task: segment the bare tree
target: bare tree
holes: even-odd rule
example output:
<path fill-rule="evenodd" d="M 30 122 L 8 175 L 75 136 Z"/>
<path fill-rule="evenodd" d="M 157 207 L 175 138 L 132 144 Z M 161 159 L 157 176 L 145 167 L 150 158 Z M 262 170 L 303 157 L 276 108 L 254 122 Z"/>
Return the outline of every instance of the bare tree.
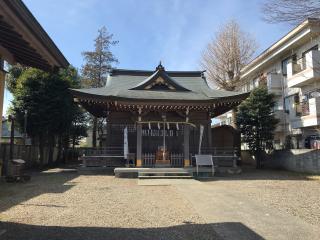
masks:
<path fill-rule="evenodd" d="M 235 20 L 231 20 L 221 27 L 212 40 L 207 46 L 202 56 L 201 64 L 204 69 L 206 69 L 208 80 L 214 83 L 219 88 L 226 90 L 233 91 L 239 82 L 240 78 L 240 73 L 243 68 L 252 58 L 257 48 L 257 44 L 254 38 L 248 33 L 241 30 L 239 24 Z"/>
<path fill-rule="evenodd" d="M 298 24 L 308 18 L 320 18 L 320 0 L 268 0 L 263 3 L 262 8 L 263 19 L 267 22 L 272 23 L 286 22 L 292 24 Z"/>
<path fill-rule="evenodd" d="M 249 62 L 252 58 L 257 48 L 257 44 L 254 38 L 248 33 L 242 31 L 239 25 L 235 20 L 231 20 L 221 27 L 212 40 L 207 46 L 204 52 L 203 52 L 201 64 L 206 71 L 208 80 L 214 84 L 219 88 L 233 92 L 240 81 L 240 75 L 241 71 Z M 232 126 L 236 129 L 236 109 L 233 109 L 232 114 Z"/>

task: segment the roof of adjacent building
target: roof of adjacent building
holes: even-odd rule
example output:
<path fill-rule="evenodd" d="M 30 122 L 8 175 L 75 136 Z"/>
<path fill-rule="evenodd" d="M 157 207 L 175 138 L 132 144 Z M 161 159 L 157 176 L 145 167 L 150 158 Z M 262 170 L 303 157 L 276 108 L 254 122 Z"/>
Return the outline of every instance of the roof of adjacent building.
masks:
<path fill-rule="evenodd" d="M 51 70 L 58 67 L 67 67 L 69 64 L 67 60 L 32 14 L 21 0 L 0 0 L 0 55 L 11 64 L 18 63 L 28 66 L 39 68 L 43 70 Z"/>
<path fill-rule="evenodd" d="M 93 97 L 98 98 L 121 99 L 143 100 L 170 101 L 174 100 L 179 101 L 208 101 L 223 98 L 244 98 L 248 95 L 235 92 L 211 89 L 203 75 L 203 71 L 165 71 L 164 67 L 160 64 L 155 71 L 128 70 L 122 69 L 116 69 L 112 70 L 105 87 L 85 89 L 73 89 L 72 92 L 77 97 Z"/>

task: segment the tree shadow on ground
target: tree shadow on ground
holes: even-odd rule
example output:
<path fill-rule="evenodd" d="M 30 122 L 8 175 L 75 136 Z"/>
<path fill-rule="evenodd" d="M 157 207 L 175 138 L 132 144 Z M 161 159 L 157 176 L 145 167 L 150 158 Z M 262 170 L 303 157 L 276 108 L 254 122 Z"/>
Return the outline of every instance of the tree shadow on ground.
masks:
<path fill-rule="evenodd" d="M 50 226 L 42 226 L 30 225 L 8 222 L 0 222 L 0 235 L 2 230 L 3 234 L 0 237 L 3 240 L 15 240 L 19 239 L 30 240 L 56 240 L 60 239 L 73 240 L 106 240 L 104 239 L 113 240 L 143 240 L 148 239 L 156 240 L 160 239 L 171 240 L 185 240 L 198 239 L 196 240 L 209 239 L 248 240 L 262 240 L 263 238 L 246 226 L 238 222 L 227 222 L 211 224 L 200 224 L 188 223 L 181 225 L 167 227 L 147 228 L 122 228 L 100 227 L 72 227 Z"/>
<path fill-rule="evenodd" d="M 73 179 L 79 176 L 76 170 L 73 168 L 65 167 L 67 168 L 51 169 L 40 172 L 31 172 L 31 180 L 25 183 L 8 183 L 4 182 L 4 181 L 0 183 L 0 213 L 14 206 L 22 203 L 37 196 L 48 193 L 63 193 L 67 191 L 73 187 L 77 183 L 73 182 L 69 182 Z"/>

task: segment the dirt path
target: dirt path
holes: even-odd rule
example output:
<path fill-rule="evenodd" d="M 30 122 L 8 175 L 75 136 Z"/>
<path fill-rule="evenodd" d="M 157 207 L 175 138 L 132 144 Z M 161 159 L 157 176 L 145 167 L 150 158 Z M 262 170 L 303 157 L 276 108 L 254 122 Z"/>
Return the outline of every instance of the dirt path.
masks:
<path fill-rule="evenodd" d="M 213 181 L 204 182 L 202 185 L 187 185 L 183 186 L 175 185 L 176 189 L 187 199 L 192 202 L 195 209 L 208 223 L 217 224 L 214 228 L 217 233 L 222 237 L 226 239 L 295 239 L 313 239 L 318 240 L 320 235 L 320 181 L 314 181 L 306 180 L 305 176 L 298 175 L 293 173 L 274 171 L 253 171 L 238 176 L 225 178 L 217 178 Z"/>

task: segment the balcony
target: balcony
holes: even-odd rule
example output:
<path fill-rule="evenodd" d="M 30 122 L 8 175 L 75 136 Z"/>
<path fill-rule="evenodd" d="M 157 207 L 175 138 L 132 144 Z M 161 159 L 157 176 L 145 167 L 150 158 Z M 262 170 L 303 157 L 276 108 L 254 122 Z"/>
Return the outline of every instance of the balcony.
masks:
<path fill-rule="evenodd" d="M 274 94 L 277 95 L 282 95 L 282 86 L 283 76 L 281 74 L 273 73 L 268 73 L 267 76 L 267 87 L 269 92 Z"/>
<path fill-rule="evenodd" d="M 300 102 L 301 116 L 293 121 L 292 122 L 292 128 L 298 128 L 315 126 L 320 125 L 320 98 L 318 97 L 316 98 L 311 98 L 307 101 L 303 103 L 301 103 Z"/>
<path fill-rule="evenodd" d="M 307 52 L 303 57 L 299 59 L 295 62 L 289 62 L 287 66 L 287 74 L 288 72 L 287 80 L 287 84 L 289 88 L 295 88 L 300 87 L 311 84 L 320 79 L 320 51 L 314 50 Z"/>

